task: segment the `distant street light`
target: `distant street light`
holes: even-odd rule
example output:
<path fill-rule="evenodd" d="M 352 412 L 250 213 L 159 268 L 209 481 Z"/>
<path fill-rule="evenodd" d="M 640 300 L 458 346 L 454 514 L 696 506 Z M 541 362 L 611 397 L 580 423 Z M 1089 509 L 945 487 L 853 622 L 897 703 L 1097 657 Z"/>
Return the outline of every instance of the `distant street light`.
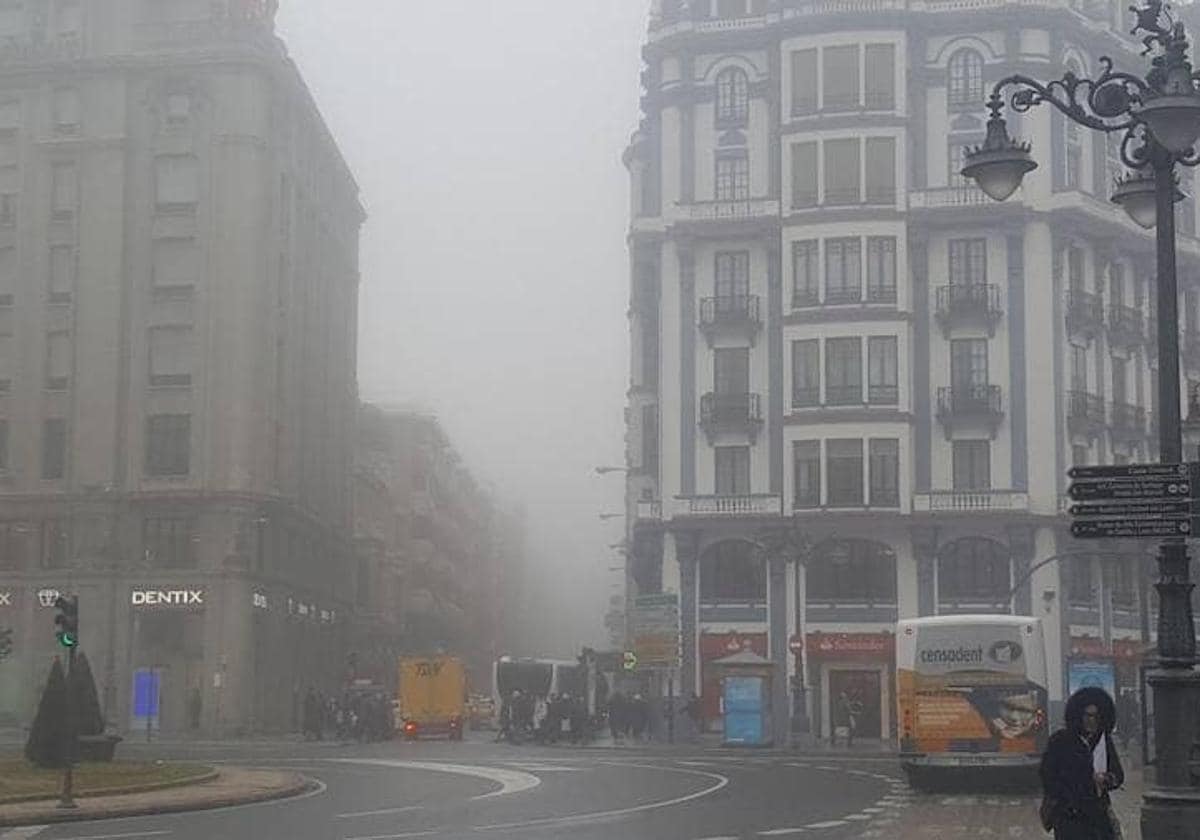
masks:
<path fill-rule="evenodd" d="M 627 473 L 630 471 L 628 467 L 610 466 L 595 466 L 595 472 L 600 475 L 604 475 L 615 472 L 623 472 Z"/>

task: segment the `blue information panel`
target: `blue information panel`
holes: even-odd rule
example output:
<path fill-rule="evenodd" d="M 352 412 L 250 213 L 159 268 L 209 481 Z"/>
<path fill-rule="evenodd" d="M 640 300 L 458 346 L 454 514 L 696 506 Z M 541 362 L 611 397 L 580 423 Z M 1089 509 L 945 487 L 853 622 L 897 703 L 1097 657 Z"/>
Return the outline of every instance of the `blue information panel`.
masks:
<path fill-rule="evenodd" d="M 148 725 L 156 729 L 160 712 L 161 676 L 157 669 L 139 669 L 134 672 L 133 687 L 133 726 L 144 729 Z"/>
<path fill-rule="evenodd" d="M 764 678 L 756 676 L 726 677 L 723 682 L 724 734 L 724 743 L 729 744 L 754 746 L 764 744 Z"/>
<path fill-rule="evenodd" d="M 1096 661 L 1079 661 L 1068 664 L 1069 695 L 1084 687 L 1098 687 L 1104 689 L 1111 697 L 1116 698 L 1114 665 L 1110 662 Z"/>

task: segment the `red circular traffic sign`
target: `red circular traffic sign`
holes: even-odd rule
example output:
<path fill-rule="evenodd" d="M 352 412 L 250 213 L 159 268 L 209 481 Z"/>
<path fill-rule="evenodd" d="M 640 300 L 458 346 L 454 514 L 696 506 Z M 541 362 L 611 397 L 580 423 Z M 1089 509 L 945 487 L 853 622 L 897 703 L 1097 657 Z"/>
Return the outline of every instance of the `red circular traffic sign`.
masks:
<path fill-rule="evenodd" d="M 802 652 L 804 645 L 803 638 L 798 635 L 794 635 L 789 639 L 788 646 L 790 651 L 795 654 Z"/>

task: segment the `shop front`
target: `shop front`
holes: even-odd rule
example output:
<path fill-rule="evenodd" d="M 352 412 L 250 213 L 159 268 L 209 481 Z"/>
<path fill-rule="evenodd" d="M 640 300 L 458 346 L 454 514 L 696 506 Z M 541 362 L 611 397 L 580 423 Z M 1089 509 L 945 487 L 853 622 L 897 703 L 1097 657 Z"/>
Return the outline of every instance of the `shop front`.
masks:
<path fill-rule="evenodd" d="M 701 665 L 703 726 L 706 731 L 720 731 L 722 719 L 722 672 L 716 661 L 746 651 L 765 658 L 768 652 L 767 633 L 726 632 L 722 633 L 701 633 L 699 646 Z"/>
<path fill-rule="evenodd" d="M 895 670 L 895 642 L 893 633 L 835 633 L 809 632 L 806 644 L 810 683 L 818 689 L 814 705 L 814 730 L 827 739 L 833 737 L 836 726 L 844 727 L 847 710 L 853 710 L 855 723 L 855 738 L 887 740 L 893 738 L 894 718 L 891 708 Z"/>
<path fill-rule="evenodd" d="M 1068 652 L 1067 666 L 1068 694 L 1081 687 L 1092 685 L 1102 687 L 1118 701 L 1125 696 L 1139 698 L 1140 668 L 1143 662 L 1142 651 L 1145 645 L 1136 639 L 1115 639 L 1108 645 L 1100 638 L 1088 636 L 1072 636 Z"/>

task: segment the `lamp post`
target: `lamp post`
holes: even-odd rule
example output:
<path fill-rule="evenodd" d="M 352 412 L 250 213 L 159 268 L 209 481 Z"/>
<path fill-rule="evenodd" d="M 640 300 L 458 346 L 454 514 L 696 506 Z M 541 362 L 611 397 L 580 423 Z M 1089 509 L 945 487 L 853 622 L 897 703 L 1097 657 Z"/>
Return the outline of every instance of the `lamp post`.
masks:
<path fill-rule="evenodd" d="M 1014 88 L 1008 103 L 1019 114 L 1047 102 L 1075 123 L 1100 132 L 1123 134 L 1119 154 L 1131 173 L 1118 181 L 1112 198 L 1142 228 L 1156 227 L 1160 461 L 1171 465 L 1182 460 L 1175 226 L 1174 205 L 1181 197 L 1176 185 L 1176 167 L 1200 164 L 1194 145 L 1200 136 L 1200 95 L 1189 59 L 1186 31 L 1160 0 L 1146 0 L 1136 12 L 1133 34 L 1141 34 L 1146 54 L 1152 54 L 1151 69 L 1142 77 L 1115 69 L 1111 58 L 1101 57 L 1102 73 L 1092 80 L 1067 72 L 1061 79 L 1043 83 L 1020 74 L 998 80 L 987 103 L 990 113 L 985 142 L 967 154 L 962 172 L 994 200 L 1003 201 L 1016 191 L 1024 176 L 1038 166 L 1030 154 L 1030 145 L 1009 137 L 1003 114 L 1005 89 Z M 1200 800 L 1192 773 L 1192 751 L 1197 751 L 1195 715 L 1200 699 L 1200 677 L 1194 668 L 1196 650 L 1186 541 L 1177 538 L 1164 540 L 1158 550 L 1159 581 L 1158 666 L 1148 679 L 1154 690 L 1157 762 L 1153 781 L 1144 792 L 1141 821 L 1144 838 L 1200 838 Z"/>

